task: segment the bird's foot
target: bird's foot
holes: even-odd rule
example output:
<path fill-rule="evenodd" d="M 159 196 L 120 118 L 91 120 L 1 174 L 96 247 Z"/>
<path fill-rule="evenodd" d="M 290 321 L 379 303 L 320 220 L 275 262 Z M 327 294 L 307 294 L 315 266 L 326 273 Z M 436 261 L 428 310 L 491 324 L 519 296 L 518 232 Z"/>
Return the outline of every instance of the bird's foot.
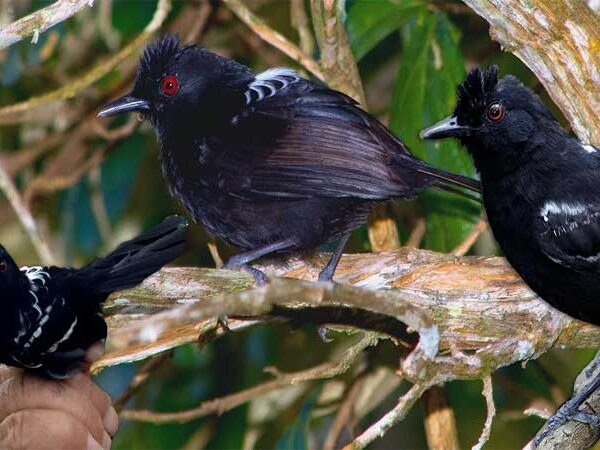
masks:
<path fill-rule="evenodd" d="M 331 281 L 333 280 L 333 278 L 335 271 L 335 267 L 331 267 L 327 266 L 318 274 L 318 281 L 322 282 Z"/>
<path fill-rule="evenodd" d="M 536 447 L 548 436 L 564 424 L 571 420 L 587 424 L 597 435 L 600 434 L 600 419 L 596 414 L 580 411 L 579 408 L 585 399 L 582 400 L 577 394 L 575 396 L 563 404 L 547 422 L 543 429 L 538 434 L 534 439 L 534 443 Z"/>
<path fill-rule="evenodd" d="M 224 269 L 233 270 L 243 270 L 251 274 L 255 281 L 257 287 L 267 285 L 269 281 L 265 273 L 247 263 L 243 263 L 236 260 L 236 256 L 233 256 L 223 267 Z"/>
<path fill-rule="evenodd" d="M 319 336 L 323 342 L 328 343 L 330 343 L 334 341 L 334 340 L 329 334 L 331 330 L 325 326 L 319 326 L 317 331 L 318 331 Z"/>
<path fill-rule="evenodd" d="M 228 317 L 225 315 L 219 315 L 217 318 L 217 328 L 221 327 L 220 328 L 224 331 L 223 332 L 227 333 L 231 331 L 229 324 Z"/>

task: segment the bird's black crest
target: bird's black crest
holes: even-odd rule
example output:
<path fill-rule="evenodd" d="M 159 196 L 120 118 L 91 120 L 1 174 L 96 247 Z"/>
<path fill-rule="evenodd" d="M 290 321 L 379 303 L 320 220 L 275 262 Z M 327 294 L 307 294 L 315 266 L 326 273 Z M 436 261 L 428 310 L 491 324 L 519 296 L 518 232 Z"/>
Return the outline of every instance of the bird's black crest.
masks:
<path fill-rule="evenodd" d="M 486 107 L 486 96 L 495 89 L 498 83 L 498 66 L 493 65 L 482 71 L 479 67 L 471 70 L 468 74 L 464 82 L 458 88 L 458 100 L 455 111 L 456 116 L 463 119 L 474 116 L 478 116 Z"/>
<path fill-rule="evenodd" d="M 158 77 L 164 72 L 165 68 L 171 59 L 177 56 L 189 46 L 182 46 L 177 35 L 170 34 L 162 37 L 146 47 L 140 61 L 140 71 L 152 77 Z"/>

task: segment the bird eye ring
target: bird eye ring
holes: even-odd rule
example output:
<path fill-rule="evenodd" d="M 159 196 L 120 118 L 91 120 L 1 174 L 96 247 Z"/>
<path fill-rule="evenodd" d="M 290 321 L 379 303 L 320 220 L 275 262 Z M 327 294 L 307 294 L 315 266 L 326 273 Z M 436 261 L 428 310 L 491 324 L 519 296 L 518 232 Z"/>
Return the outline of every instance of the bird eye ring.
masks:
<path fill-rule="evenodd" d="M 166 75 L 161 81 L 161 92 L 165 95 L 169 97 L 173 96 L 177 93 L 178 89 L 178 81 L 176 77 L 172 75 Z"/>
<path fill-rule="evenodd" d="M 487 109 L 487 116 L 490 121 L 495 123 L 499 122 L 504 118 L 505 112 L 504 106 L 500 103 L 494 103 L 490 105 L 489 105 Z"/>
<path fill-rule="evenodd" d="M 6 272 L 8 268 L 7 264 L 5 260 L 1 260 L 3 261 L 0 261 L 0 272 L 2 273 Z"/>

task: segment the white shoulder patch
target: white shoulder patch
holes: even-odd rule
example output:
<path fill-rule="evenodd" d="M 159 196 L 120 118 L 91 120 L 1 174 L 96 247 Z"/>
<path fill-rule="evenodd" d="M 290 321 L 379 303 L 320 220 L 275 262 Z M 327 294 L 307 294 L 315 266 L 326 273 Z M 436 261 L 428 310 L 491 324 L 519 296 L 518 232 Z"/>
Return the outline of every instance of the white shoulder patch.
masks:
<path fill-rule="evenodd" d="M 249 84 L 248 89 L 245 93 L 246 105 L 272 96 L 278 91 L 297 81 L 301 80 L 301 78 L 294 70 L 287 68 L 274 68 L 261 73 L 256 76 L 254 81 Z"/>
<path fill-rule="evenodd" d="M 597 153 L 598 151 L 595 147 L 589 144 L 581 144 L 582 149 L 586 152 L 589 153 Z"/>
<path fill-rule="evenodd" d="M 30 285 L 29 292 L 32 298 L 33 302 L 31 306 L 35 309 L 38 315 L 38 320 L 42 315 L 42 311 L 40 307 L 39 297 L 38 296 L 41 290 L 43 289 L 47 291 L 46 283 L 50 276 L 44 269 L 43 267 L 39 266 L 29 267 L 25 266 L 19 269 L 26 275 L 29 280 Z"/>
<path fill-rule="evenodd" d="M 559 203 L 552 201 L 547 201 L 543 206 L 540 211 L 541 216 L 545 222 L 549 222 L 549 216 L 554 215 L 575 216 L 584 213 L 586 209 L 585 205 L 578 203 L 565 203 L 563 202 Z"/>

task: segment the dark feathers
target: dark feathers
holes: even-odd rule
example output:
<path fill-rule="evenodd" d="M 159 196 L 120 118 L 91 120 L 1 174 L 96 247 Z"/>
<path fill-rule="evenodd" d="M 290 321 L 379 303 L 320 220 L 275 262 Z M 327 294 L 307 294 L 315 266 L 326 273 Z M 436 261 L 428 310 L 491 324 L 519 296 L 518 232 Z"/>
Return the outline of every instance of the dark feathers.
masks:
<path fill-rule="evenodd" d="M 454 114 L 461 119 L 461 123 L 471 124 L 477 121 L 486 109 L 490 94 L 494 91 L 498 83 L 498 68 L 495 64 L 482 71 L 480 68 L 475 68 L 469 72 L 464 82 L 458 88 L 458 98 Z"/>
<path fill-rule="evenodd" d="M 496 67 L 483 72 L 478 69 L 471 72 L 460 89 L 460 98 L 453 117 L 445 128 L 439 126 L 430 136 L 456 136 L 467 146 L 481 175 L 485 208 L 493 233 L 509 262 L 533 290 L 554 307 L 578 319 L 600 326 L 600 152 L 595 147 L 581 142 L 566 133 L 556 121 L 537 95 L 512 76 L 507 76 L 496 82 Z M 494 105 L 494 114 L 490 114 L 489 105 Z M 449 125 L 456 122 L 465 126 L 459 127 Z"/>
<path fill-rule="evenodd" d="M 401 141 L 372 116 L 359 108 L 355 101 L 343 94 L 306 79 L 290 69 L 271 69 L 254 76 L 244 65 L 196 47 L 179 52 L 170 37 L 152 46 L 146 64 L 141 65 L 132 94 L 116 101 L 100 114 L 109 115 L 113 111 L 134 110 L 140 103 L 159 135 L 163 171 L 172 193 L 180 199 L 190 214 L 210 232 L 249 251 L 232 260 L 238 267 L 268 253 L 286 253 L 307 249 L 341 238 L 365 221 L 368 213 L 375 203 L 394 198 L 411 198 L 427 187 L 446 189 L 465 187 L 477 190 L 479 186 L 477 181 L 431 168 L 411 154 Z M 167 80 L 172 88 L 175 78 L 178 88 L 165 91 L 162 84 Z M 154 65 L 162 67 L 161 80 L 151 79 L 157 71 Z M 125 103 L 134 106 L 124 108 L 117 106 Z"/>
<path fill-rule="evenodd" d="M 0 312 L 0 363 L 27 369 L 52 378 L 65 378 L 81 367 L 86 349 L 96 342 L 106 338 L 106 326 L 100 311 L 101 305 L 112 292 L 135 286 L 166 264 L 181 255 L 185 246 L 186 220 L 174 216 L 135 238 L 122 244 L 110 254 L 80 269 L 53 267 L 24 267 L 20 269 L 4 249 L 0 247 L 0 289 L 4 292 Z"/>

